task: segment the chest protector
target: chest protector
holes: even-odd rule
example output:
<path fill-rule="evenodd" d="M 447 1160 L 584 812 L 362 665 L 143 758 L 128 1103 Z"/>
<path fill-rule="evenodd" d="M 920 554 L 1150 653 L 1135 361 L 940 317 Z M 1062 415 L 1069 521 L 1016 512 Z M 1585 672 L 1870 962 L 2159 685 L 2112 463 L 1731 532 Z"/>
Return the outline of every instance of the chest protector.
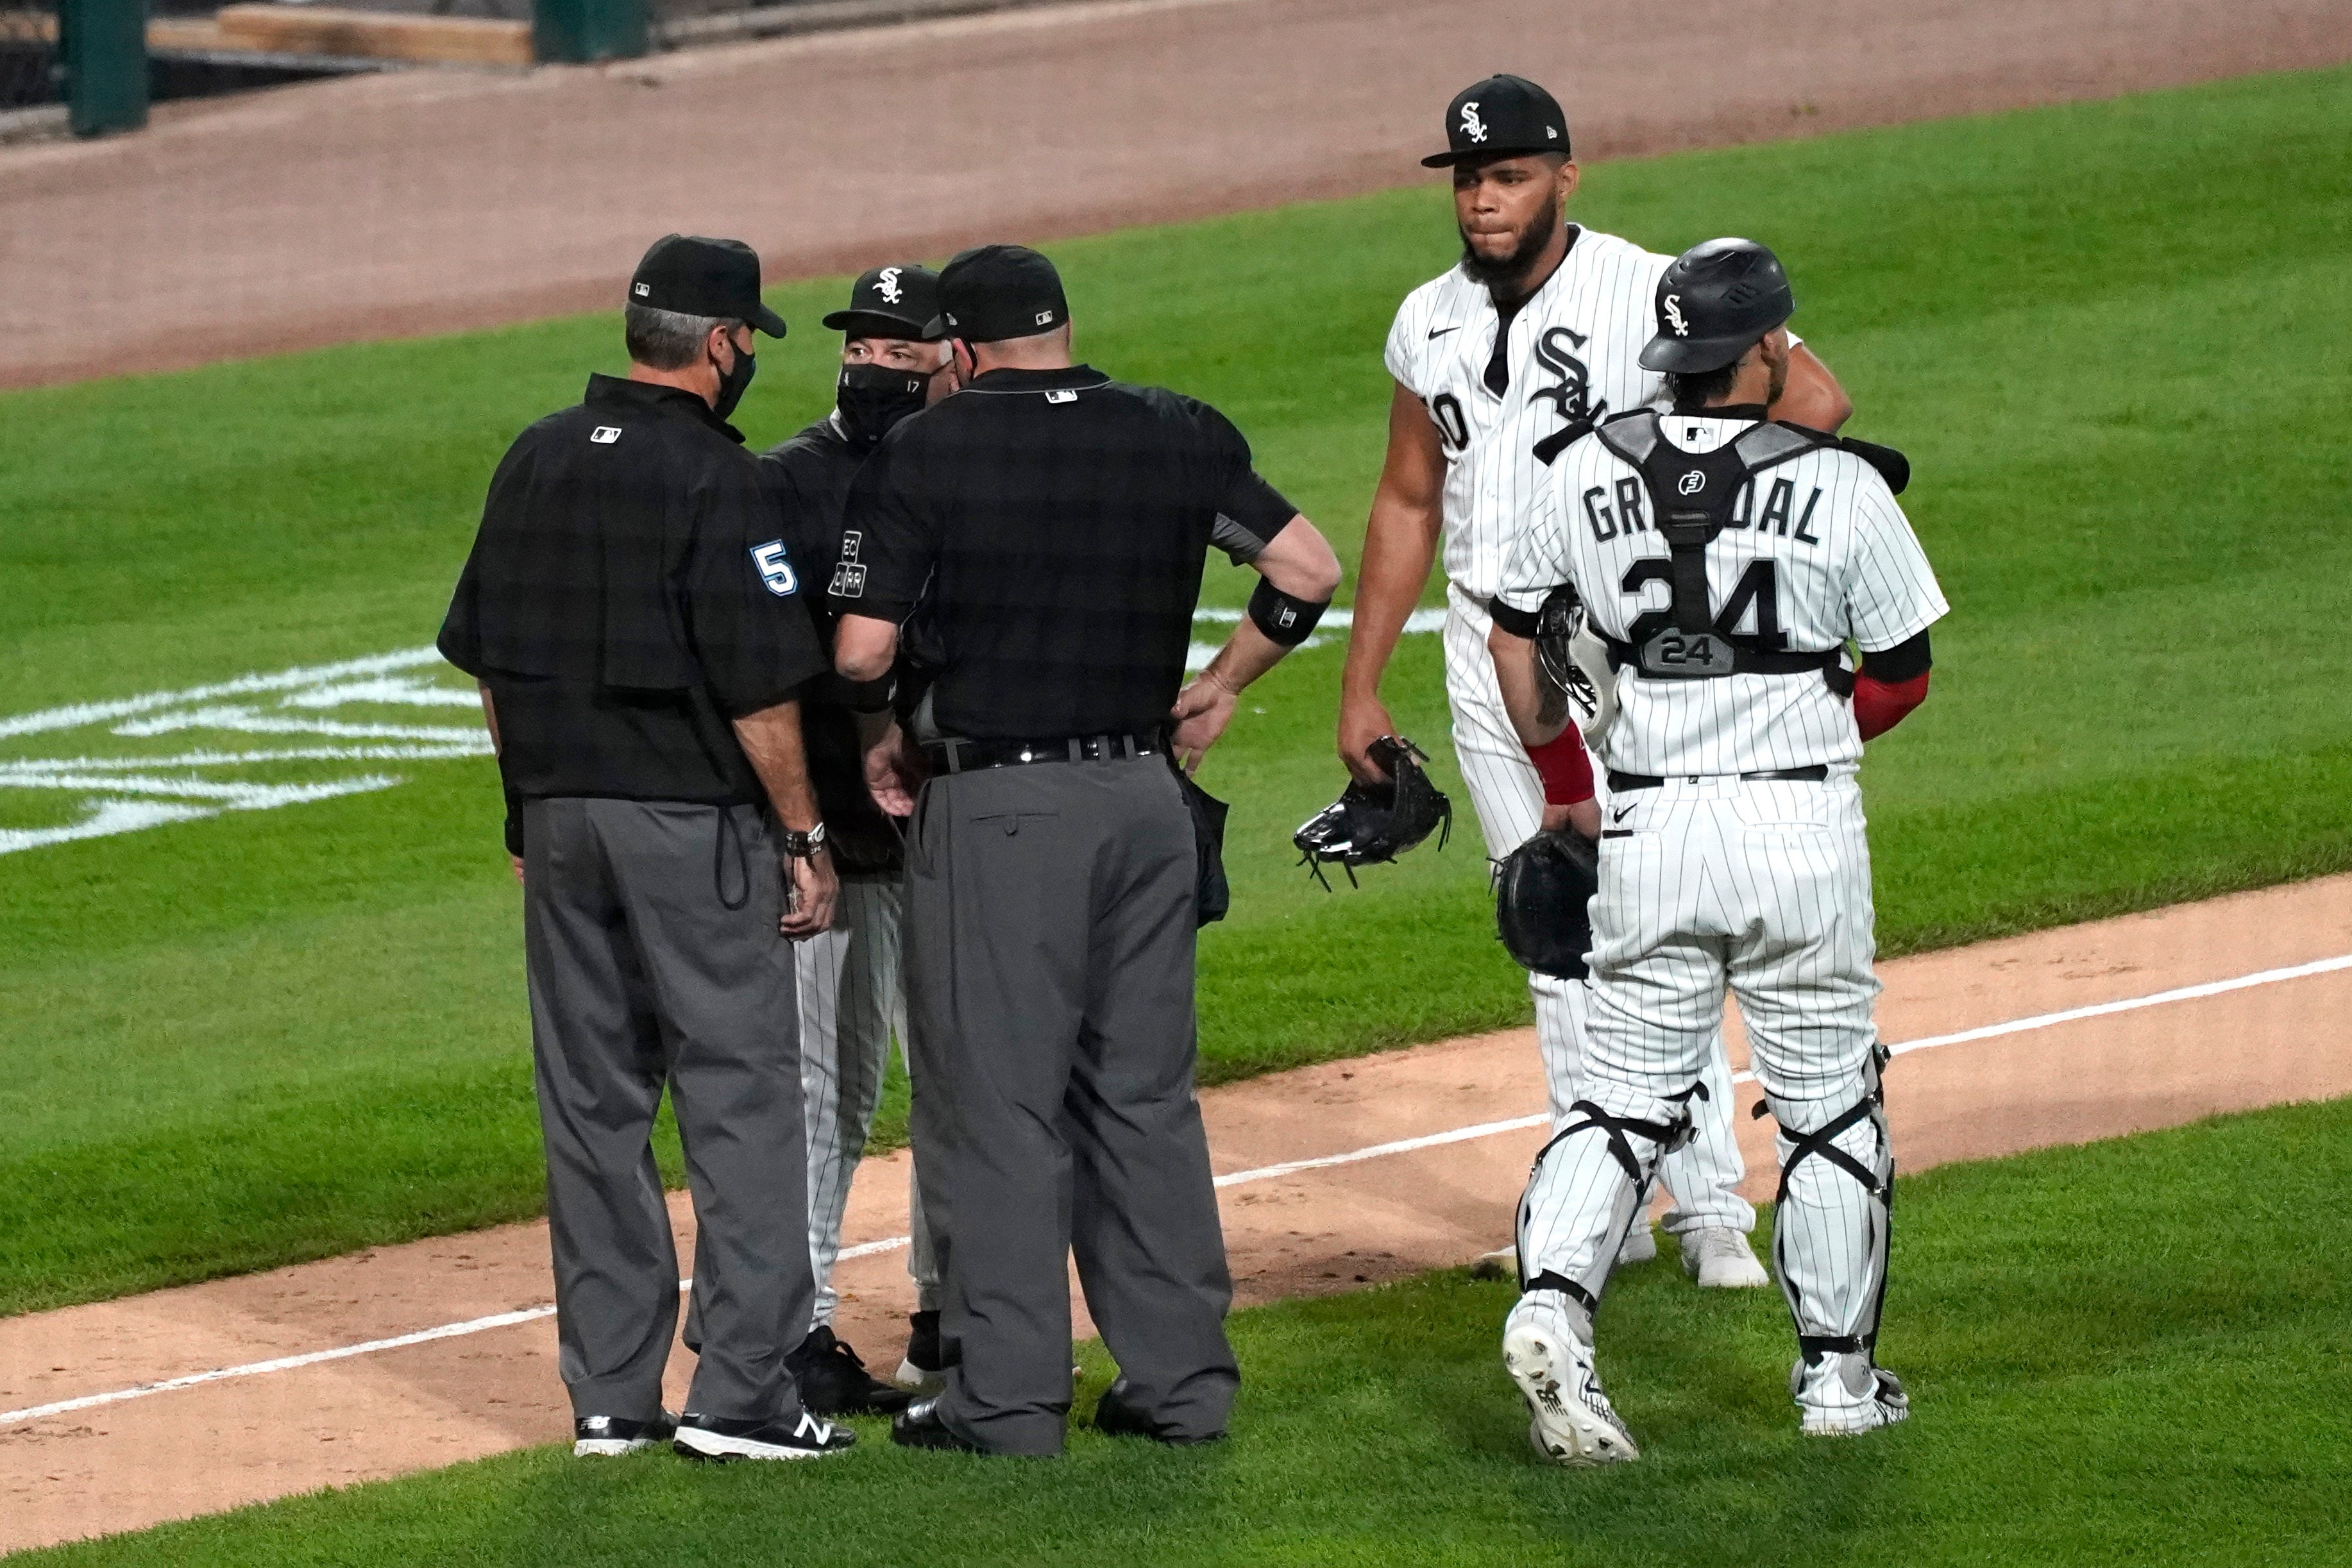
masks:
<path fill-rule="evenodd" d="M 1785 632 L 1736 634 L 1731 629 L 1746 606 L 1737 595 L 1718 620 L 1711 602 L 1705 555 L 1707 545 L 1727 526 L 1739 494 L 1756 475 L 1811 452 L 1842 445 L 1834 436 L 1784 423 L 1759 422 L 1711 453 L 1685 453 L 1665 438 L 1658 412 L 1644 409 L 1609 422 L 1595 432 L 1603 444 L 1639 471 L 1670 555 L 1666 569 L 1672 601 L 1664 628 L 1636 623 L 1632 641 L 1609 640 L 1612 664 L 1634 666 L 1643 677 L 1657 679 L 1716 679 L 1737 674 L 1819 674 L 1840 697 L 1852 694 L 1853 676 L 1844 664 L 1842 646 L 1813 652 L 1790 652 Z"/>

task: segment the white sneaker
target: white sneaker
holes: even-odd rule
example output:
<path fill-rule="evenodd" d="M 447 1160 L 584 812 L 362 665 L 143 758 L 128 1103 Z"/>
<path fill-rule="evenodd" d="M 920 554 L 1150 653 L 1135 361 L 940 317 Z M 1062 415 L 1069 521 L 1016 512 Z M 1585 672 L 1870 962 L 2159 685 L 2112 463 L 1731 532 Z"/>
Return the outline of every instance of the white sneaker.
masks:
<path fill-rule="evenodd" d="M 1503 1348 L 1506 1367 L 1523 1395 L 1532 1416 L 1528 1441 L 1541 1458 L 1561 1466 L 1584 1467 L 1638 1459 L 1638 1449 L 1600 1386 L 1591 1348 L 1576 1336 L 1558 1308 L 1531 1296 L 1523 1298 L 1507 1322 Z"/>
<path fill-rule="evenodd" d="M 1801 1411 L 1801 1430 L 1807 1435 L 1853 1436 L 1906 1420 L 1908 1414 L 1907 1396 L 1895 1375 L 1873 1364 L 1868 1355 L 1833 1352 L 1811 1364 L 1801 1356 L 1791 1368 L 1790 1391 Z"/>
<path fill-rule="evenodd" d="M 1659 1254 L 1654 1231 L 1644 1216 L 1638 1218 L 1618 1251 L 1615 1261 L 1617 1267 L 1654 1261 Z"/>
<path fill-rule="evenodd" d="M 1694 1276 L 1701 1288 L 1753 1288 L 1769 1285 L 1769 1275 L 1755 1256 L 1746 1235 L 1727 1228 L 1700 1228 L 1683 1234 L 1681 1240 L 1682 1263 L 1685 1273 Z"/>

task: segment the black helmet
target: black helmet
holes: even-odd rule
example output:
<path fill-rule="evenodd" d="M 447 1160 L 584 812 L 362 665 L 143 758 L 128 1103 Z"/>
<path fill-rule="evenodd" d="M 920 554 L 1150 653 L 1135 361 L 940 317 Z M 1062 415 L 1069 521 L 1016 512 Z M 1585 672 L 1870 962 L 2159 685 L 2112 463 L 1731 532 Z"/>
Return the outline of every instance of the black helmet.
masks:
<path fill-rule="evenodd" d="M 1661 276 L 1655 297 L 1657 332 L 1639 354 L 1639 363 L 1647 370 L 1688 374 L 1714 371 L 1735 362 L 1751 346 L 1791 317 L 1795 307 L 1788 278 L 1777 257 L 1765 246 L 1745 239 L 1723 238 L 1702 243 L 1678 256 Z"/>

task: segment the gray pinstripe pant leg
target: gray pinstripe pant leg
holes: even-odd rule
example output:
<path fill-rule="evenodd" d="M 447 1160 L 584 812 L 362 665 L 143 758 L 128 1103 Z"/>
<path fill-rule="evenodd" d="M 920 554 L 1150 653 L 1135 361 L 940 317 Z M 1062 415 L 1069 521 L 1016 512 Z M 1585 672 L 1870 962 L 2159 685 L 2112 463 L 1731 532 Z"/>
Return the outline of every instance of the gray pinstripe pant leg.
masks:
<path fill-rule="evenodd" d="M 656 1413 L 677 1314 L 679 1270 L 649 1134 L 666 1083 L 674 1100 L 698 1225 L 693 1292 L 699 1355 L 688 1407 L 726 1418 L 797 1417 L 799 1396 L 783 1358 L 807 1331 L 812 1291 L 805 1233 L 805 1163 L 795 1037 L 775 1020 L 793 1017 L 793 964 L 777 928 L 782 895 L 778 859 L 756 810 L 731 808 L 732 836 L 723 837 L 716 807 L 564 798 L 526 804 L 525 934 L 538 1097 L 544 1135 L 562 1372 L 576 1414 L 645 1419 Z M 727 898 L 749 892 L 741 908 L 727 909 L 714 883 L 715 859 L 727 875 Z"/>
<path fill-rule="evenodd" d="M 879 1101 L 891 1040 L 907 1037 L 900 961 L 901 886 L 897 877 L 844 876 L 833 929 L 796 946 L 802 1067 L 809 1154 L 810 1249 L 816 1283 L 815 1324 L 831 1324 L 838 1300 L 831 1278 L 842 1243 L 843 1216 Z M 932 1261 L 918 1184 L 909 1182 L 909 1222 L 914 1240 L 909 1264 L 920 1289 Z"/>

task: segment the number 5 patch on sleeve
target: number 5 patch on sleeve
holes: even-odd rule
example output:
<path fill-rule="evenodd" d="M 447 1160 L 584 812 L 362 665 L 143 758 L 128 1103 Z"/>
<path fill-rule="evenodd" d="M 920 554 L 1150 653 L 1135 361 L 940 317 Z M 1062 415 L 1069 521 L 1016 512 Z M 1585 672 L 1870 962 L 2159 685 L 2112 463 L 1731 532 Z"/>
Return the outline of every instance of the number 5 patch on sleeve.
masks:
<path fill-rule="evenodd" d="M 780 538 L 751 547 L 749 552 L 767 589 L 772 594 L 781 597 L 794 594 L 798 586 L 798 579 L 787 557 L 784 545 Z"/>

